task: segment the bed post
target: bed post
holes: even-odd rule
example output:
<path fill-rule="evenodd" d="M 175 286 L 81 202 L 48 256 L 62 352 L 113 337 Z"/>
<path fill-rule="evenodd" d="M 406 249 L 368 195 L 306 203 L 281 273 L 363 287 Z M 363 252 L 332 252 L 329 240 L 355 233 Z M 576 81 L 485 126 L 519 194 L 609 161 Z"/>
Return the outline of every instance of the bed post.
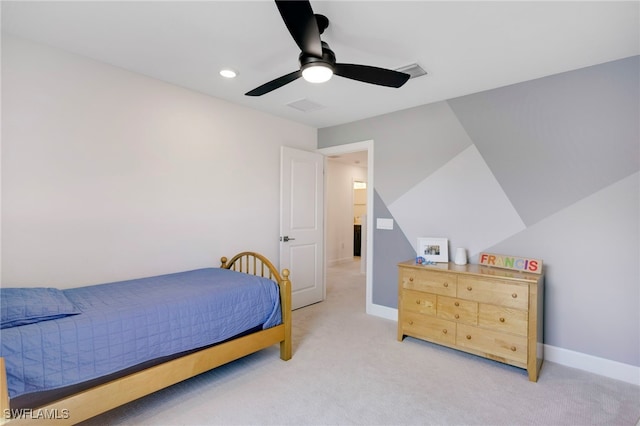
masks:
<path fill-rule="evenodd" d="M 7 379 L 5 365 L 5 361 L 3 357 L 0 357 L 0 424 L 3 424 L 9 420 L 7 414 L 10 409 L 10 407 L 7 384 Z"/>
<path fill-rule="evenodd" d="M 292 358 L 292 329 L 291 306 L 291 283 L 289 279 L 290 270 L 286 269 L 282 269 L 282 279 L 280 285 L 281 307 L 282 317 L 283 325 L 284 323 L 285 335 L 284 339 L 280 344 L 280 355 L 281 359 L 286 361 Z"/>

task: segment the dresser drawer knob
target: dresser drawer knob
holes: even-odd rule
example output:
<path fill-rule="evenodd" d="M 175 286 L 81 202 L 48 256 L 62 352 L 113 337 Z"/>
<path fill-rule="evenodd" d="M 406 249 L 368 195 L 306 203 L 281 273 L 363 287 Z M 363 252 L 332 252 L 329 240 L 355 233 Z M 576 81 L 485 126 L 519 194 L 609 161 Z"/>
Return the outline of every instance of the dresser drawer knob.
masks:
<path fill-rule="evenodd" d="M 443 329 L 442 332 L 443 334 L 447 334 L 447 329 Z"/>
<path fill-rule="evenodd" d="M 515 298 L 513 299 L 517 298 L 517 293 L 513 293 L 512 296 L 512 298 Z"/>
<path fill-rule="evenodd" d="M 471 337 L 471 335 L 466 335 L 466 339 L 469 340 L 471 340 L 472 335 Z"/>
<path fill-rule="evenodd" d="M 420 299 L 417 299 L 416 302 L 416 304 L 420 305 L 421 302 Z"/>
<path fill-rule="evenodd" d="M 412 278 L 411 276 L 409 279 L 410 282 L 413 282 L 414 280 L 413 276 Z"/>
<path fill-rule="evenodd" d="M 505 322 L 505 318 L 501 317 L 500 319 L 499 317 L 499 321 L 502 323 L 503 323 Z"/>
<path fill-rule="evenodd" d="M 470 291 L 472 291 L 472 287 L 471 286 L 467 286 L 467 290 Z"/>
<path fill-rule="evenodd" d="M 411 320 L 408 321 L 409 325 L 413 325 L 413 321 Z"/>
<path fill-rule="evenodd" d="M 459 306 L 459 302 L 455 302 L 454 304 L 457 308 Z"/>
<path fill-rule="evenodd" d="M 459 314 L 456 314 L 454 315 L 455 319 L 459 319 Z"/>
<path fill-rule="evenodd" d="M 511 346 L 511 351 L 515 352 L 516 351 L 516 347 L 515 346 Z"/>
<path fill-rule="evenodd" d="M 448 286 L 448 282 L 444 282 L 443 285 L 446 289 Z"/>

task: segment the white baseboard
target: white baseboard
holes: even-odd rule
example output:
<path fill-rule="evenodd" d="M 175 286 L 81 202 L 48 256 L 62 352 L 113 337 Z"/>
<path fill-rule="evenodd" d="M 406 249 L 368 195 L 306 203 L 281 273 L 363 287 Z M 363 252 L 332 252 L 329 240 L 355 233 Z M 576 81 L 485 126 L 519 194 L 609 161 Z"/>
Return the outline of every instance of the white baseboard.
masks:
<path fill-rule="evenodd" d="M 545 344 L 544 347 L 544 358 L 546 360 L 570 367 L 575 368 L 622 381 L 635 385 L 640 386 L 640 367 L 630 365 L 606 359 Z"/>
<path fill-rule="evenodd" d="M 397 322 L 398 317 L 398 313 L 397 309 L 393 308 L 386 307 L 381 305 L 371 304 L 366 307 L 366 313 L 375 316 L 395 321 Z"/>
<path fill-rule="evenodd" d="M 635 385 L 640 386 L 640 367 L 631 365 L 561 348 L 545 344 L 544 347 L 544 359 L 559 364 L 589 372 L 629 383 Z M 392 320 L 397 321 L 397 309 L 387 307 L 379 305 L 372 304 L 366 308 L 368 314 Z"/>

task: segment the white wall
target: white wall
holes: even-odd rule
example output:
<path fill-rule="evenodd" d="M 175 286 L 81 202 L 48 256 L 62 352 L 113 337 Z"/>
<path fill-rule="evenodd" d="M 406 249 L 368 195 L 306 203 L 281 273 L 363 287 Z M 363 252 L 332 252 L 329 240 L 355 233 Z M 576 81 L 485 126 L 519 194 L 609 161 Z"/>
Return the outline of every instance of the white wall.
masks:
<path fill-rule="evenodd" d="M 311 128 L 78 56 L 8 36 L 2 38 L 2 286 L 51 286 L 63 288 L 217 265 L 221 255 L 230 256 L 243 249 L 261 252 L 277 262 L 279 225 L 279 157 L 281 144 L 313 151 L 317 143 L 317 130 Z"/>
<path fill-rule="evenodd" d="M 367 182 L 367 168 L 354 166 L 329 159 L 326 163 L 326 209 L 327 217 L 325 222 L 327 228 L 326 233 L 327 237 L 326 248 L 327 264 L 331 265 L 343 261 L 353 259 L 353 232 L 354 228 L 353 203 L 353 180 Z"/>

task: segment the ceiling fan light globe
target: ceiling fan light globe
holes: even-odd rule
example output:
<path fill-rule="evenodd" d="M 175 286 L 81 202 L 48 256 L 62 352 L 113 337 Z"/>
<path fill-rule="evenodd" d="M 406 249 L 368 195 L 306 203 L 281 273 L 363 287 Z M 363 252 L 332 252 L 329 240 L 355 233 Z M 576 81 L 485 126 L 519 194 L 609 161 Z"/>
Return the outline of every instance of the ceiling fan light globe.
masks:
<path fill-rule="evenodd" d="M 316 64 L 318 63 L 304 67 L 302 71 L 302 75 L 305 80 L 312 83 L 323 83 L 327 81 L 331 78 L 333 74 L 333 70 L 329 66 L 322 64 Z"/>

